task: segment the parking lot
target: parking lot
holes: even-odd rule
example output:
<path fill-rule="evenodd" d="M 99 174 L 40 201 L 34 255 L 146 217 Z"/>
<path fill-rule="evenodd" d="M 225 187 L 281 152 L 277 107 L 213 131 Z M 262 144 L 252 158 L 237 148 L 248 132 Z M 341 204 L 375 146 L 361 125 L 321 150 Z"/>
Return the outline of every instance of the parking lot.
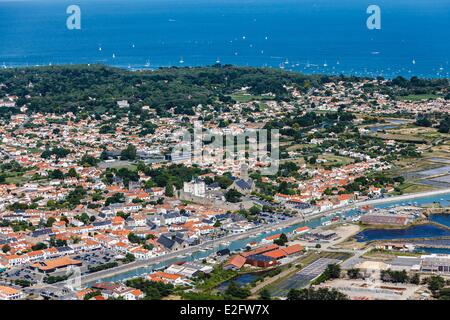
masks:
<path fill-rule="evenodd" d="M 83 263 L 82 271 L 83 273 L 88 271 L 87 268 L 88 265 L 93 267 L 113 262 L 117 260 L 116 258 L 117 254 L 109 250 L 97 250 L 99 251 L 94 251 L 86 253 L 79 254 L 72 257 L 73 259 L 82 261 Z"/>
<path fill-rule="evenodd" d="M 43 281 L 44 275 L 32 269 L 28 266 L 23 266 L 19 268 L 18 267 L 7 270 L 0 274 L 0 283 L 8 285 L 14 284 L 18 280 L 22 280 L 29 281 L 32 285 Z"/>
<path fill-rule="evenodd" d="M 42 282 L 48 276 L 62 276 L 66 275 L 66 269 L 58 270 L 49 274 L 44 274 L 33 269 L 30 264 L 23 265 L 6 270 L 0 274 L 0 284 L 9 285 L 14 285 L 17 280 L 27 281 L 34 285 Z M 82 261 L 81 272 L 83 274 L 88 273 L 88 266 L 97 266 L 116 261 L 117 254 L 109 250 L 99 250 L 97 251 L 87 252 L 72 256 L 73 259 Z"/>

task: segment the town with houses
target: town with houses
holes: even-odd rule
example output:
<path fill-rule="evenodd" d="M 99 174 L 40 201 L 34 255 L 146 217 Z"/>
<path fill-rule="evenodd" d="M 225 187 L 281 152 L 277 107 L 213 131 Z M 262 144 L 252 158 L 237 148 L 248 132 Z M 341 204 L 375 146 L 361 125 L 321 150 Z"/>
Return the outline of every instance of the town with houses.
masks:
<path fill-rule="evenodd" d="M 5 93 L 0 99 L 0 170 L 0 300 L 41 299 L 74 300 L 210 299 L 301 299 L 304 288 L 325 288 L 338 299 L 437 299 L 450 296 L 450 255 L 416 251 L 421 247 L 450 249 L 449 209 L 450 193 L 450 142 L 447 124 L 450 118 L 449 87 L 447 83 L 437 96 L 425 99 L 396 99 L 381 89 L 390 81 L 379 79 L 337 79 L 303 90 L 285 85 L 291 99 L 276 100 L 273 93 L 254 95 L 248 87 L 241 87 L 219 109 L 211 105 L 196 105 L 191 113 L 179 114 L 174 107 L 161 116 L 151 106 L 139 104 L 149 120 L 138 121 L 126 111 L 134 107 L 135 99 L 117 98 L 114 107 L 126 116 L 115 113 L 43 112 L 33 108 L 32 96 Z M 277 128 L 279 159 L 247 161 L 245 147 L 240 155 L 228 156 L 227 151 L 202 140 L 201 155 L 174 152 L 180 145 L 192 149 L 184 138 L 185 132 L 199 123 L 214 136 L 231 138 Z M 376 238 L 375 232 L 415 228 L 440 228 L 437 239 L 422 233 L 413 241 L 394 237 Z M 0 94 L 7 91 L 9 84 L 0 82 Z M 276 172 L 261 174 L 271 165 L 277 168 Z M 419 170 L 438 170 L 428 175 Z M 39 86 L 31 81 L 27 87 Z M 433 199 L 422 202 L 421 197 Z"/>

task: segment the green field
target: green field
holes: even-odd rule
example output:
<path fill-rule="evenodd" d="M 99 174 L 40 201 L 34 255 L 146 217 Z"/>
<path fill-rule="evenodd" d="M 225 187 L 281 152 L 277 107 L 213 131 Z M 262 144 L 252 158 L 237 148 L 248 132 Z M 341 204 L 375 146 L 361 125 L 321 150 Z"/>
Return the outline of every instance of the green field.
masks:
<path fill-rule="evenodd" d="M 268 96 L 255 95 L 240 93 L 236 94 L 234 94 L 230 95 L 230 97 L 240 103 L 247 103 L 253 101 L 265 101 L 272 100 L 275 98 Z"/>
<path fill-rule="evenodd" d="M 427 185 L 419 184 L 410 182 L 406 182 L 400 186 L 401 191 L 405 194 L 410 193 L 414 193 L 431 191 L 436 189 L 431 186 Z"/>
<path fill-rule="evenodd" d="M 439 95 L 429 94 L 417 94 L 419 95 L 414 95 L 400 96 L 396 97 L 397 100 L 406 101 L 419 101 L 424 100 L 435 99 L 440 97 Z"/>
<path fill-rule="evenodd" d="M 348 157 L 325 154 L 321 156 L 319 156 L 319 159 L 325 159 L 329 162 L 324 163 L 324 165 L 332 165 L 330 164 L 337 165 L 346 165 L 354 162 L 354 160 L 353 159 Z"/>

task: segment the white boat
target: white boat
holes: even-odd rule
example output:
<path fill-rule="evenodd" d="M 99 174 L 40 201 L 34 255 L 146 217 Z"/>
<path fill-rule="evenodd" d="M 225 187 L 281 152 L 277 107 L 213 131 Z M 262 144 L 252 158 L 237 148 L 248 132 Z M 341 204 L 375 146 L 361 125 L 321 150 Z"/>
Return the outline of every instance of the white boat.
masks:
<path fill-rule="evenodd" d="M 183 57 L 181 57 L 179 63 L 182 64 L 184 63 Z"/>
<path fill-rule="evenodd" d="M 114 53 L 112 55 L 113 60 L 114 59 L 116 58 L 116 57 Z"/>
<path fill-rule="evenodd" d="M 217 58 L 216 61 L 217 65 L 218 64 L 221 62 L 219 58 Z"/>

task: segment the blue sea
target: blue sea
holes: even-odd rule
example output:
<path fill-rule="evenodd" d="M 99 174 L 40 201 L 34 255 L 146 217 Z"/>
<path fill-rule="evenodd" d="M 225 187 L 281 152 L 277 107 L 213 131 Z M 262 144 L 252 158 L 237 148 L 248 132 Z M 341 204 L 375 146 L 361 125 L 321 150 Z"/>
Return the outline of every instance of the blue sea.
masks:
<path fill-rule="evenodd" d="M 367 9 L 375 1 L 357 0 L 0 0 L 0 65 L 5 67 L 59 64 L 99 63 L 133 69 L 154 68 L 166 66 L 187 66 L 210 65 L 217 62 L 245 66 L 265 66 L 308 73 L 346 74 L 393 77 L 397 75 L 431 77 L 448 77 L 450 69 L 450 0 L 377 0 L 376 4 L 381 8 L 381 30 L 369 30 L 366 25 Z M 67 30 L 67 6 L 77 4 L 81 10 L 81 30 Z"/>

